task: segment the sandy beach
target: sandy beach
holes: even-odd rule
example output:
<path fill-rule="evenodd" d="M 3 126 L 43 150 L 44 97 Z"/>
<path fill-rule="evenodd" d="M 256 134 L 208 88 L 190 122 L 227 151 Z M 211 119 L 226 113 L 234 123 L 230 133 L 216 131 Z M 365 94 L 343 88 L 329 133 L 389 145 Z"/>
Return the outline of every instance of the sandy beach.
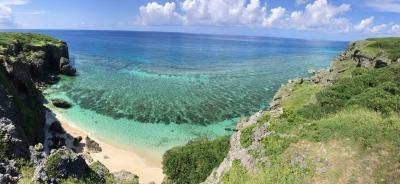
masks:
<path fill-rule="evenodd" d="M 67 133 L 74 137 L 80 136 L 84 139 L 87 136 L 94 140 L 99 144 L 102 149 L 101 153 L 90 153 L 90 155 L 94 161 L 98 161 L 105 165 L 111 172 L 115 172 L 123 170 L 131 172 L 139 176 L 140 183 L 148 183 L 153 181 L 157 184 L 160 184 L 162 181 L 164 176 L 162 172 L 161 159 L 150 158 L 146 158 L 139 154 L 132 151 L 128 151 L 106 143 L 100 141 L 93 136 L 83 130 L 73 126 L 64 118 L 56 112 L 51 112 L 50 118 L 56 118 L 61 124 Z M 85 152 L 85 148 L 80 152 Z"/>

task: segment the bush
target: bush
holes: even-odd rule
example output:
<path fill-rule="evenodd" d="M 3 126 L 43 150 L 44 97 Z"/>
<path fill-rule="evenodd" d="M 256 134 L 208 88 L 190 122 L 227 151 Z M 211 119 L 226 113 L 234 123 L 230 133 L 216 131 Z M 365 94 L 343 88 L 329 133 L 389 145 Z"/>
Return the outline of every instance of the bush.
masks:
<path fill-rule="evenodd" d="M 168 179 L 172 180 L 175 184 L 191 184 L 203 182 L 210 174 L 214 168 L 218 167 L 225 157 L 230 147 L 229 136 L 225 136 L 211 141 L 209 140 L 202 140 L 193 142 L 184 146 L 176 147 L 169 150 L 164 154 L 162 163 L 164 172 Z"/>
<path fill-rule="evenodd" d="M 393 65 L 385 68 L 366 71 L 363 69 L 357 69 L 352 72 L 353 77 L 340 80 L 331 86 L 324 89 L 316 95 L 317 103 L 307 105 L 299 110 L 299 113 L 304 117 L 310 119 L 318 119 L 328 114 L 337 112 L 347 107 L 356 105 L 368 108 L 372 110 L 386 114 L 394 111 L 400 113 L 400 66 L 396 65 Z"/>

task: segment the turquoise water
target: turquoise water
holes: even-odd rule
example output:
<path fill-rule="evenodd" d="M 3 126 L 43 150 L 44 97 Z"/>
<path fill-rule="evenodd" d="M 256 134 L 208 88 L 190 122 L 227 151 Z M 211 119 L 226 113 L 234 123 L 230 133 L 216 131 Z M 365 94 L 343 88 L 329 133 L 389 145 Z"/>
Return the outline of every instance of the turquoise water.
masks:
<path fill-rule="evenodd" d="M 46 98 L 51 99 L 60 97 L 66 99 L 74 104 L 73 108 L 68 110 L 58 110 L 67 119 L 72 121 L 74 125 L 90 132 L 103 141 L 120 145 L 128 149 L 141 148 L 148 151 L 162 152 L 173 146 L 185 144 L 189 140 L 199 138 L 211 138 L 232 133 L 224 129 L 234 127 L 241 115 L 246 116 L 265 108 L 277 89 L 289 79 L 300 77 L 306 77 L 308 68 L 327 68 L 334 57 L 344 49 L 347 43 L 256 37 L 196 35 L 172 33 L 91 31 L 39 31 L 67 41 L 69 45 L 71 61 L 80 74 L 74 78 L 65 77 L 58 84 L 51 87 L 46 91 Z"/>

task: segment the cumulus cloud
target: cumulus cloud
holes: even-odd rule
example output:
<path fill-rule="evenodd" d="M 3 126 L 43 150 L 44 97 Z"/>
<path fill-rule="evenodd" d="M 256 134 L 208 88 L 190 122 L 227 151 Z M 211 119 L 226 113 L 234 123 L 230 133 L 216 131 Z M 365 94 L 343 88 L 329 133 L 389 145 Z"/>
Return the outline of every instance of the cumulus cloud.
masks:
<path fill-rule="evenodd" d="M 379 24 L 381 25 L 373 26 L 370 31 L 372 33 L 383 33 L 384 29 L 385 31 L 388 26 L 385 24 Z"/>
<path fill-rule="evenodd" d="M 271 26 L 278 21 L 280 21 L 284 16 L 286 12 L 286 9 L 281 7 L 279 7 L 277 8 L 271 9 L 271 13 L 269 17 L 265 18 L 264 23 L 263 21 L 263 26 Z"/>
<path fill-rule="evenodd" d="M 213 25 L 245 25 L 258 24 L 262 22 L 266 11 L 266 7 L 262 6 L 259 0 L 252 0 L 248 3 L 244 0 L 186 0 L 181 3 L 181 8 L 183 12 L 187 18 L 188 24 Z"/>
<path fill-rule="evenodd" d="M 0 0 L 0 27 L 13 27 L 17 25 L 17 22 L 15 21 L 14 14 L 11 6 L 22 5 L 29 3 L 29 1 L 27 0 Z"/>
<path fill-rule="evenodd" d="M 370 28 L 374 21 L 374 17 L 370 17 L 365 19 L 364 19 L 358 24 L 354 26 L 354 31 L 359 32 L 366 32 L 370 31 Z"/>
<path fill-rule="evenodd" d="M 12 9 L 11 8 L 6 6 L 1 6 L 0 4 L 0 26 L 6 26 L 15 25 L 14 17 L 12 13 Z"/>
<path fill-rule="evenodd" d="M 167 2 L 163 5 L 155 2 L 150 2 L 152 3 L 149 3 L 145 6 L 141 6 L 139 10 L 140 10 L 140 17 L 139 22 L 144 25 L 180 25 L 184 23 L 185 22 L 185 18 L 179 14 L 175 12 L 176 6 L 177 5 L 173 2 Z"/>
<path fill-rule="evenodd" d="M 289 21 L 289 26 L 294 28 L 303 29 L 318 29 L 318 30 L 322 29 L 333 30 L 331 29 L 343 30 L 348 27 L 350 23 L 348 19 L 340 17 L 338 16 L 345 13 L 351 9 L 350 5 L 346 4 L 342 4 L 338 6 L 333 5 L 329 4 L 327 0 L 317 0 L 312 3 L 307 4 L 304 11 L 295 11 L 291 13 Z"/>
<path fill-rule="evenodd" d="M 204 25 L 209 26 L 218 26 L 222 25 L 235 26 L 255 26 L 272 28 L 291 29 L 320 31 L 331 32 L 352 32 L 375 33 L 395 33 L 399 28 L 393 24 L 386 24 L 374 25 L 374 17 L 365 18 L 358 23 L 354 25 L 350 19 L 344 15 L 351 10 L 351 5 L 344 3 L 338 4 L 334 4 L 326 0 L 294 0 L 302 9 L 290 11 L 283 7 L 267 7 L 266 3 L 262 4 L 259 0 L 171 0 L 162 5 L 156 2 L 150 2 L 140 7 L 139 15 L 137 22 L 143 25 L 173 25 L 200 26 Z M 385 1 L 400 1 L 400 0 L 382 0 Z"/>

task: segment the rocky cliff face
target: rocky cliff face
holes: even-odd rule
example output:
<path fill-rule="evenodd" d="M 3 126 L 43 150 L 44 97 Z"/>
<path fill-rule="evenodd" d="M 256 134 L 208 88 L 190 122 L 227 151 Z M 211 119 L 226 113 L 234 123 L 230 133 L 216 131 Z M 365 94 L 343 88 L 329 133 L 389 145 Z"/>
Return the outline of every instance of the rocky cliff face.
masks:
<path fill-rule="evenodd" d="M 76 70 L 69 62 L 69 56 L 67 44 L 60 40 L 39 34 L 25 33 L 0 33 L 0 183 L 16 183 L 22 180 L 22 183 L 132 183 L 138 183 L 138 178 L 131 173 L 123 172 L 123 176 L 118 174 L 114 176 L 101 163 L 97 162 L 89 166 L 86 162 L 82 154 L 77 154 L 71 149 L 55 142 L 55 138 L 53 136 L 53 149 L 46 151 L 43 146 L 45 134 L 46 115 L 41 90 L 47 85 L 57 82 L 59 74 L 70 76 L 76 75 Z M 64 131 L 60 125 L 49 127 L 53 133 Z M 21 174 L 28 169 L 28 174 Z M 58 138 L 56 142 L 62 141 Z M 55 121 L 52 125 L 57 125 Z"/>
<path fill-rule="evenodd" d="M 0 33 L 0 79 L 1 83 L 0 90 L 0 116 L 8 119 L 13 122 L 16 127 L 18 136 L 25 143 L 32 144 L 43 141 L 43 128 L 45 119 L 41 93 L 39 89 L 47 83 L 50 83 L 56 79 L 56 75 L 62 73 L 62 68 L 67 65 L 70 66 L 68 62 L 69 57 L 67 44 L 62 41 L 50 38 L 46 36 L 36 34 L 18 33 Z M 66 74 L 75 74 L 75 72 L 68 71 Z M 75 71 L 75 69 L 70 70 Z"/>
<path fill-rule="evenodd" d="M 25 158 L 29 157 L 29 153 L 28 146 L 43 142 L 44 134 L 45 115 L 42 95 L 40 89 L 47 84 L 55 81 L 58 74 L 62 74 L 74 75 L 76 71 L 68 62 L 69 57 L 67 44 L 59 40 L 38 34 L 22 33 L 0 33 L 0 131 L 2 147 L 1 148 L 2 155 L 0 159 L 4 165 L 11 163 L 8 158 L 24 157 Z M 0 173 L 2 177 L 2 181 L 7 183 L 15 181 L 14 176 L 9 173 L 1 173 L 4 169 Z"/>

